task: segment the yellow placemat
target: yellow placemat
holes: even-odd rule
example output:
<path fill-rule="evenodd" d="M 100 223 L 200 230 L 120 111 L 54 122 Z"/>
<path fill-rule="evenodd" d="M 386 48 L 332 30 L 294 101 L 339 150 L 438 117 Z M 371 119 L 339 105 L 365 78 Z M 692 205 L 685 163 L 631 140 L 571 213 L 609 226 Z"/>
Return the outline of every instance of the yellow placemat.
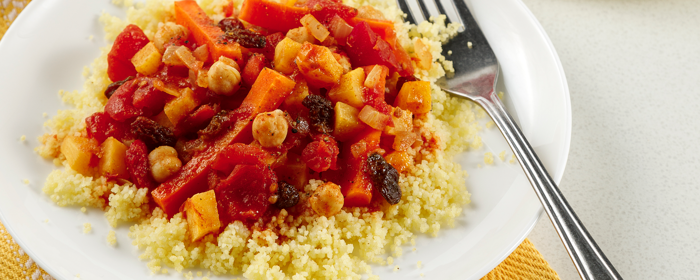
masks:
<path fill-rule="evenodd" d="M 507 258 L 499 265 L 481 280 L 512 279 L 529 279 L 558 280 L 559 278 L 556 272 L 551 268 L 547 262 L 527 238 L 508 258 Z M 14 241 L 2 224 L 0 222 L 0 279 L 6 279 L 10 280 L 19 279 L 29 279 L 36 280 L 40 279 L 49 280 L 53 278 L 30 259 Z M 3 37 L 9 26 L 21 11 L 31 0 L 0 0 L 0 40 Z M 425 279 L 430 279 L 429 274 Z"/>

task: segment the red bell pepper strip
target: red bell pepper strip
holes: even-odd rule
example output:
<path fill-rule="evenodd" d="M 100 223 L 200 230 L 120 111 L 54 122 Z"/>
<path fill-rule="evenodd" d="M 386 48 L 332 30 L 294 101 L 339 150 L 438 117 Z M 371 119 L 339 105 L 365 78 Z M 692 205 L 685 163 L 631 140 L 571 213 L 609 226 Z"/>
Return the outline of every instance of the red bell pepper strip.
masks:
<path fill-rule="evenodd" d="M 243 101 L 241 107 L 236 110 L 237 120 L 232 128 L 209 144 L 205 151 L 198 154 L 185 165 L 180 172 L 151 192 L 154 201 L 170 216 L 174 215 L 187 198 L 209 189 L 207 178 L 213 164 L 223 150 L 232 143 L 252 142 L 252 122 L 257 113 L 271 111 L 279 107 L 284 100 L 291 92 L 295 85 L 294 81 L 271 69 L 265 68 L 253 85 L 248 95 Z"/>
<path fill-rule="evenodd" d="M 296 28 L 302 26 L 300 22 L 301 18 L 310 12 L 308 8 L 302 7 L 288 6 L 274 1 L 262 0 L 245 0 L 242 5 L 239 15 L 239 19 L 247 22 L 270 30 L 286 32 L 290 29 Z"/>

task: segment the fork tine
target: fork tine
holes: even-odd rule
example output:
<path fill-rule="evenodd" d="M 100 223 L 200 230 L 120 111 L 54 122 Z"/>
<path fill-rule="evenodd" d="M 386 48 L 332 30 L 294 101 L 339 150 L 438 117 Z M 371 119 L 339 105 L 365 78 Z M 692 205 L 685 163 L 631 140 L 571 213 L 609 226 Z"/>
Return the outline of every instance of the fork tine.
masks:
<path fill-rule="evenodd" d="M 411 16 L 412 16 L 413 20 L 416 25 L 426 20 L 420 5 L 417 0 L 398 0 L 396 1 L 401 2 L 403 1 L 406 5 Z"/>
<path fill-rule="evenodd" d="M 466 30 L 465 27 L 465 23 L 460 15 L 457 11 L 457 9 L 455 5 L 454 0 L 439 0 L 442 7 L 448 19 L 453 23 L 458 23 L 461 25 L 459 29 L 458 30 L 460 33 Z M 432 0 L 427 0 L 430 1 L 434 1 Z M 461 0 L 456 0 L 459 1 L 463 1 Z"/>
<path fill-rule="evenodd" d="M 420 0 L 425 8 L 426 11 L 427 9 L 428 15 L 429 13 L 428 18 L 432 17 L 436 17 L 440 15 L 441 14 L 435 1 L 433 0 Z"/>

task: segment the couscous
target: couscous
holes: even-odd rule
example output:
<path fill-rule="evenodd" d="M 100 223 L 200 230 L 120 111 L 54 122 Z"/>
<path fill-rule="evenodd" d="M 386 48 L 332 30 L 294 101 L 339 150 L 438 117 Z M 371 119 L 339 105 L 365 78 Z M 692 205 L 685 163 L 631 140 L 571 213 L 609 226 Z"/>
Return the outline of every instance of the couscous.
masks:
<path fill-rule="evenodd" d="M 469 102 L 449 96 L 433 83 L 452 69 L 452 63 L 443 57 L 441 45 L 456 34 L 458 26 L 445 23 L 445 15 L 416 26 L 405 23 L 393 1 L 368 0 L 344 1 L 344 5 L 328 0 L 309 0 L 353 12 L 339 26 L 338 14 L 308 13 L 299 19 L 271 23 L 289 25 L 275 43 L 279 47 L 265 50 L 274 26 L 240 25 L 235 16 L 262 25 L 267 24 L 245 16 L 246 5 L 273 5 L 300 8 L 308 1 L 247 0 L 243 1 L 212 0 L 190 1 L 150 0 L 140 3 L 112 0 L 128 8 L 125 20 L 104 13 L 100 18 L 110 42 L 141 31 L 134 53 L 126 61 L 108 46 L 83 74 L 86 79 L 83 91 L 59 91 L 63 100 L 75 108 L 61 111 L 45 123 L 50 131 L 41 137 L 37 153 L 62 167 L 50 173 L 42 190 L 58 205 L 101 208 L 112 228 L 130 223 L 130 238 L 153 273 L 164 273 L 169 267 L 191 278 L 188 268 L 206 268 L 214 274 L 239 274 L 250 279 L 360 279 L 363 274 L 373 277 L 370 264 L 390 265 L 401 256 L 405 245 L 415 243 L 416 233 L 437 235 L 442 226 L 451 227 L 471 198 L 465 187 L 466 172 L 451 158 L 466 149 L 482 147 L 476 120 L 483 112 Z M 179 64 L 194 86 L 177 88 L 155 85 L 167 102 L 161 114 L 154 113 L 137 125 L 154 122 L 175 132 L 197 112 L 209 117 L 194 132 L 209 129 L 218 109 L 186 102 L 193 88 L 204 88 L 225 99 L 245 89 L 254 92 L 259 80 L 269 76 L 271 84 L 287 87 L 288 95 L 279 104 L 255 114 L 250 120 L 252 138 L 248 142 L 227 145 L 227 151 L 266 152 L 280 148 L 302 128 L 296 127 L 299 117 L 291 118 L 295 106 L 309 111 L 309 134 L 301 148 L 314 146 L 313 152 L 298 152 L 304 156 L 285 156 L 283 167 L 303 163 L 310 176 L 282 172 L 272 164 L 266 165 L 275 183 L 260 185 L 271 190 L 259 203 L 264 208 L 223 206 L 218 201 L 232 192 L 222 191 L 219 185 L 189 194 L 182 201 L 171 198 L 169 188 L 202 152 L 185 155 L 186 148 L 172 138 L 127 139 L 114 133 L 98 137 L 94 125 L 96 115 L 133 120 L 122 107 L 114 105 L 128 86 L 137 87 L 147 84 L 139 78 L 157 74 L 165 65 Z M 405 50 L 403 59 L 394 65 L 358 66 L 356 55 L 338 39 L 364 24 L 370 35 L 374 26 L 389 23 L 380 38 L 391 38 L 390 50 Z M 220 41 L 209 41 L 210 45 L 190 42 L 186 33 L 207 25 L 186 26 L 178 17 L 186 16 L 210 19 L 226 32 L 236 33 L 236 44 L 259 50 L 260 56 L 237 52 Z M 377 188 L 379 179 L 394 187 L 355 194 L 355 180 L 343 181 L 341 172 L 363 174 L 368 168 L 375 171 L 364 178 Z M 402 99 L 400 77 L 405 85 L 417 79 L 429 94 L 427 103 L 412 103 Z M 378 144 L 346 145 L 365 131 L 375 132 Z M 304 57 L 317 53 L 326 54 L 335 67 L 305 63 Z M 346 95 L 347 88 L 361 88 L 360 94 L 369 94 L 380 79 L 380 99 Z M 349 112 L 360 127 L 337 124 L 338 111 Z M 139 75 L 133 82 L 114 68 L 119 63 L 132 67 Z M 248 166 L 239 176 L 269 172 Z M 116 247 L 116 233 L 110 229 L 106 243 Z M 353 169 L 350 157 L 362 158 L 358 164 L 370 166 Z M 115 158 L 132 164 L 105 163 L 105 158 Z M 207 14 L 190 13 L 195 5 Z M 256 63 L 254 74 L 247 70 L 250 63 Z M 384 102 L 386 93 L 398 101 Z M 265 152 L 259 158 L 249 157 L 256 163 L 264 158 Z M 378 140 L 392 139 L 387 147 Z M 283 55 L 296 48 L 295 56 Z M 225 172 L 237 173 L 232 165 Z M 84 230 L 87 234 L 92 228 L 86 223 Z M 303 80 L 307 88 L 296 86 Z M 134 156 L 133 150 L 146 151 Z M 245 164 L 224 162 L 238 167 Z M 401 122 L 409 129 L 399 129 Z M 387 122 L 374 121 L 385 117 Z"/>

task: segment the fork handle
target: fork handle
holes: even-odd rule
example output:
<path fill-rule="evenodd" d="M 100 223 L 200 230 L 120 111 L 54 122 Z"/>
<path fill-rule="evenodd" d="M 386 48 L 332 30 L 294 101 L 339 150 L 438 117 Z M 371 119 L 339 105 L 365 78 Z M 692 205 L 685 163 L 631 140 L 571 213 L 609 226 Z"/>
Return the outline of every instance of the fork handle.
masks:
<path fill-rule="evenodd" d="M 593 279 L 622 279 L 622 278 L 600 249 L 570 206 L 557 186 L 548 173 L 524 135 L 508 113 L 493 89 L 489 94 L 480 96 L 474 100 L 487 111 L 504 136 L 516 156 L 542 204 L 578 271 L 581 278 L 586 280 Z"/>

